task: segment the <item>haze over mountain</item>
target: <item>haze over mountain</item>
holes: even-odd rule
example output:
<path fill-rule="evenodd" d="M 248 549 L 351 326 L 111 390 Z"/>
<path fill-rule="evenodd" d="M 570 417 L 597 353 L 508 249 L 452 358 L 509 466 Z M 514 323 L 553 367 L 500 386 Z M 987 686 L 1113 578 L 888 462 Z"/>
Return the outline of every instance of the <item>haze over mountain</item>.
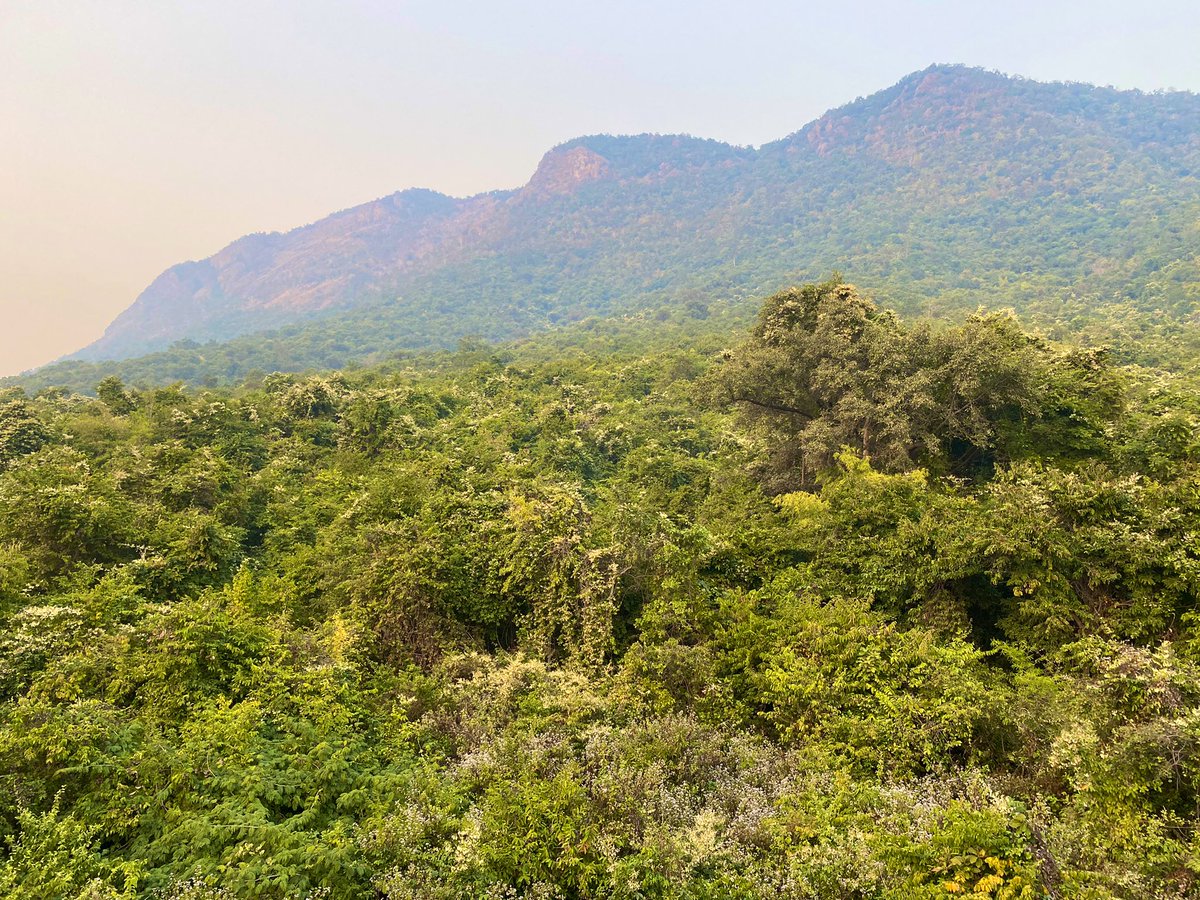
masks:
<path fill-rule="evenodd" d="M 1195 249 L 1200 245 L 1200 96 L 1189 93 L 1150 94 L 1073 84 L 1045 84 L 972 68 L 939 64 L 827 114 L 780 141 L 752 149 L 684 136 L 581 137 L 550 150 L 524 188 L 459 199 L 426 190 L 408 190 L 349 209 L 290 232 L 244 236 L 207 260 L 176 265 L 157 278 L 77 360 L 121 359 L 159 350 L 179 340 L 221 341 L 319 317 L 293 334 L 310 343 L 321 335 L 339 339 L 344 349 L 334 364 L 389 348 L 443 345 L 465 335 L 504 338 L 579 319 L 671 304 L 759 296 L 782 285 L 823 275 L 834 268 L 907 310 L 935 313 L 1001 304 L 1022 308 L 1072 294 L 1125 297 L 1184 313 L 1200 288 Z"/>

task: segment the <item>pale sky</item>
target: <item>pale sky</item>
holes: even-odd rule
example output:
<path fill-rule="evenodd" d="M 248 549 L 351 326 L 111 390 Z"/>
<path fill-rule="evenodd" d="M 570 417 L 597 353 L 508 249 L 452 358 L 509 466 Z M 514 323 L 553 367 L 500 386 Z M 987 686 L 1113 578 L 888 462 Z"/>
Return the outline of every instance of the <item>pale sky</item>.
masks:
<path fill-rule="evenodd" d="M 414 185 L 461 195 L 524 184 L 545 149 L 586 133 L 682 132 L 754 146 L 784 136 L 832 107 L 881 89 L 934 62 L 961 62 L 1039 79 L 1200 91 L 1200 2 L 1185 0 L 1126 2 L 840 0 L 721 3 L 606 0 L 585 2 L 341 2 L 0 0 L 0 348 L 0 375 L 36 366 L 89 343 L 160 271 L 181 260 L 204 258 L 244 233 L 292 228 L 346 207 Z"/>

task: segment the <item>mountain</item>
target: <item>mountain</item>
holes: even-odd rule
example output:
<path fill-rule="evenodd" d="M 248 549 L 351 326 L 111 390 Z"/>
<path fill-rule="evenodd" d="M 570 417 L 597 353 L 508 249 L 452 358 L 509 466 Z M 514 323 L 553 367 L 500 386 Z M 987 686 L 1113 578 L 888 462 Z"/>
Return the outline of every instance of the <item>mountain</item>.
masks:
<path fill-rule="evenodd" d="M 395 348 L 445 345 L 467 334 L 499 339 L 593 316 L 750 297 L 836 270 L 909 313 L 945 314 L 986 304 L 1038 310 L 1082 296 L 1104 303 L 1127 301 L 1176 316 L 1188 313 L 1200 290 L 1200 96 L 1189 93 L 1144 93 L 1070 83 L 1041 83 L 962 66 L 938 65 L 906 77 L 892 87 L 834 110 L 780 141 L 753 149 L 685 136 L 583 137 L 552 149 L 523 188 L 460 199 L 413 189 L 346 210 L 290 232 L 244 236 L 205 261 L 181 263 L 159 276 L 77 360 L 122 359 L 162 349 L 180 341 L 219 341 L 281 328 L 295 345 L 335 342 L 334 364 Z"/>

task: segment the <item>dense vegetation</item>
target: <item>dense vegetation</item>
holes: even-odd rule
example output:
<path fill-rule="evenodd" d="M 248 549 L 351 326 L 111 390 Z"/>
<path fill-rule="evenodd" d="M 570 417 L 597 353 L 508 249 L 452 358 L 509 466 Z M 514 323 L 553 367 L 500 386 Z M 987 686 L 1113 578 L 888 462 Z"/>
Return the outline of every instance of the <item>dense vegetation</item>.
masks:
<path fill-rule="evenodd" d="M 17 898 L 173 897 L 592 898 L 1183 898 L 1200 891 L 1200 620 L 1200 386 L 1190 375 L 1131 366 L 1101 350 L 1066 346 L 1027 334 L 1012 316 L 981 313 L 942 329 L 905 321 L 837 280 L 772 296 L 750 330 L 667 350 L 693 318 L 598 351 L 557 336 L 507 349 L 472 343 L 452 353 L 327 376 L 267 375 L 228 390 L 136 389 L 108 376 L 95 395 L 11 390 L 0 401 L 0 826 L 6 834 L 0 893 Z"/>
<path fill-rule="evenodd" d="M 1115 309 L 1132 329 L 1166 327 L 1190 316 L 1200 294 L 1200 141 L 1200 97 L 1189 93 L 1148 94 L 1079 84 L 1045 84 L 958 66 L 935 66 L 819 118 L 789 137 L 752 150 L 681 136 L 586 137 L 554 149 L 527 188 L 457 201 L 410 190 L 283 235 L 249 235 L 205 262 L 184 264 L 164 274 L 84 357 L 132 357 L 186 339 L 215 346 L 185 346 L 123 369 L 127 384 L 175 377 L 192 383 L 236 381 L 251 372 L 344 366 L 400 350 L 453 346 L 461 336 L 508 339 L 588 319 L 724 301 L 752 311 L 757 299 L 785 285 L 821 278 L 835 262 L 852 279 L 906 314 L 956 319 L 980 306 L 1014 308 L 1031 320 L 1099 327 Z M 36 376 L 40 384 L 95 385 L 94 368 L 73 361 Z M 573 152 L 587 153 L 600 169 L 575 183 L 555 163 Z M 260 334 L 229 347 L 221 343 L 250 331 Z"/>

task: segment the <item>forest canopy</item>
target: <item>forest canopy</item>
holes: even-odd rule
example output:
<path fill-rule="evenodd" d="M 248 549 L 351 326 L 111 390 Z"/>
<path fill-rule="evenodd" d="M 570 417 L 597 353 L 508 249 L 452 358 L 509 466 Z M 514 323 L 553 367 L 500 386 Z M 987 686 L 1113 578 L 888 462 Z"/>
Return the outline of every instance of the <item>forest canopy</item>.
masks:
<path fill-rule="evenodd" d="M 769 297 L 749 331 L 671 345 L 680 332 L 650 327 L 615 350 L 585 330 L 504 347 L 466 341 L 459 350 L 344 372 L 260 375 L 232 388 L 136 387 L 109 376 L 93 392 L 6 390 L 0 402 L 0 893 L 16 898 L 867 898 L 1185 898 L 1200 890 L 1200 619 L 1200 386 L 1189 373 L 1136 366 L 1115 351 L 1065 345 L 1030 333 L 1010 314 L 980 313 L 945 327 L 906 321 L 836 278 Z"/>

